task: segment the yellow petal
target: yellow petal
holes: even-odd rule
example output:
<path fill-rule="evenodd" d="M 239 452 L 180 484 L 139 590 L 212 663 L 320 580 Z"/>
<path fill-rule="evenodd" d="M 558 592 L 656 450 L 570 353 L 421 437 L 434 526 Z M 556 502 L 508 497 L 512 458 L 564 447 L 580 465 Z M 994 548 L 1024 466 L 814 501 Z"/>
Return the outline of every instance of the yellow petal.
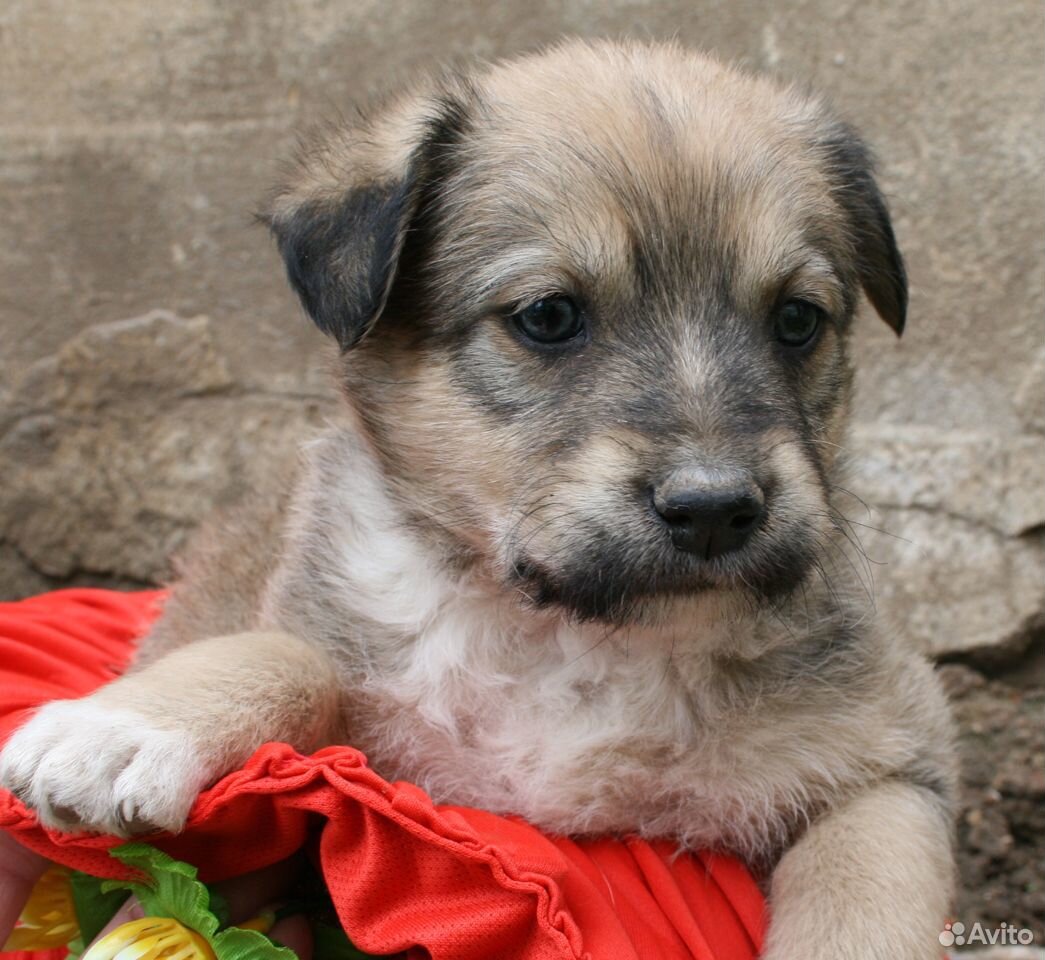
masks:
<path fill-rule="evenodd" d="M 27 927 L 16 927 L 0 949 L 1 952 L 14 951 L 28 951 L 49 950 L 66 945 L 75 935 L 53 937 L 46 935 L 35 929 Z"/>
<path fill-rule="evenodd" d="M 51 949 L 65 945 L 80 934 L 74 906 L 68 870 L 58 866 L 52 866 L 37 881 L 10 937 L 2 946 L 2 951 Z"/>
<path fill-rule="evenodd" d="M 156 918 L 143 918 L 138 920 L 130 921 L 116 927 L 107 934 L 94 942 L 84 953 L 82 960 L 110 960 L 125 947 L 140 937 L 148 934 L 156 929 L 160 920 Z"/>
<path fill-rule="evenodd" d="M 81 960 L 173 960 L 176 956 L 180 960 L 217 960 L 208 942 L 201 935 L 172 919 L 149 917 L 122 924 L 90 947 L 82 956 Z"/>
<path fill-rule="evenodd" d="M 115 960 L 154 960 L 160 955 L 163 945 L 163 938 L 153 936 L 141 938 L 126 945 L 116 954 Z"/>

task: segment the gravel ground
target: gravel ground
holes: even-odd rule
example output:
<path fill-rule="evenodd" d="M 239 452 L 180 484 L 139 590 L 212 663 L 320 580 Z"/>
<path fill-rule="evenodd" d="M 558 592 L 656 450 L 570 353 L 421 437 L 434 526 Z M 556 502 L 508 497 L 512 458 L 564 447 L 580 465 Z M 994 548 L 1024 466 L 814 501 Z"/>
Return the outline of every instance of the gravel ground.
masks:
<path fill-rule="evenodd" d="M 958 835 L 959 888 L 954 918 L 967 926 L 978 920 L 985 928 L 1009 924 L 1033 930 L 1035 947 L 1045 946 L 1045 650 L 1038 644 L 1035 654 L 1024 658 L 1019 664 L 985 672 L 963 664 L 946 664 L 939 668 L 953 704 L 959 725 L 963 783 Z"/>

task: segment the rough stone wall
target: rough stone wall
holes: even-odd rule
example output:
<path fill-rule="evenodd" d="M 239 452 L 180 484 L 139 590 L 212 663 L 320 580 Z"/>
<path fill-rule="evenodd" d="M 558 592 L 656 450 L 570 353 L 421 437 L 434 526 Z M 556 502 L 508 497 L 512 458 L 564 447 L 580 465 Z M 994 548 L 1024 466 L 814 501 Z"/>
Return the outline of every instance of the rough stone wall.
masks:
<path fill-rule="evenodd" d="M 871 0 L 539 0 L 436 2 L 425 0 L 191 0 L 176 4 L 9 0 L 0 11 L 0 594 L 11 597 L 70 583 L 142 584 L 162 580 L 171 553 L 206 512 L 267 479 L 256 452 L 287 457 L 331 401 L 322 344 L 286 290 L 275 253 L 250 215 L 304 125 L 341 112 L 421 70 L 466 57 L 504 56 L 569 34 L 679 38 L 750 66 L 804 80 L 827 92 L 876 146 L 913 284 L 909 331 L 900 343 L 869 314 L 860 325 L 858 402 L 853 443 L 853 500 L 846 510 L 867 548 L 882 614 L 919 645 L 965 669 L 1038 677 L 1045 624 L 1045 354 L 1043 30 L 1037 0 Z M 1007 806 L 1045 799 L 1041 736 L 1027 734 L 1029 781 L 970 795 L 968 814 L 1004 829 Z M 966 867 L 964 903 L 984 908 L 977 878 L 1014 875 L 1013 859 L 1033 842 L 1024 831 Z M 1025 695 L 1002 678 L 955 683 L 968 747 L 976 705 Z M 966 823 L 966 852 L 984 830 Z M 1023 879 L 998 896 L 1022 897 Z"/>

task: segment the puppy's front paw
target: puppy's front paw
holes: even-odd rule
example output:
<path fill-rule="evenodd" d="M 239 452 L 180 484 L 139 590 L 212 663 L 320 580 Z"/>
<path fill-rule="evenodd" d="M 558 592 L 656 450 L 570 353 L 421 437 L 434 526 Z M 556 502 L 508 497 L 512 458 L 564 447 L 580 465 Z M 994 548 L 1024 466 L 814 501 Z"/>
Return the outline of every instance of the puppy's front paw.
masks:
<path fill-rule="evenodd" d="M 75 701 L 56 701 L 43 706 L 27 724 L 14 733 L 0 755 L 0 783 L 36 811 L 43 825 L 63 830 L 87 830 L 122 836 L 162 830 L 175 831 L 181 829 L 199 792 L 218 772 L 192 737 L 184 731 L 159 729 L 138 713 L 105 707 L 88 698 Z"/>

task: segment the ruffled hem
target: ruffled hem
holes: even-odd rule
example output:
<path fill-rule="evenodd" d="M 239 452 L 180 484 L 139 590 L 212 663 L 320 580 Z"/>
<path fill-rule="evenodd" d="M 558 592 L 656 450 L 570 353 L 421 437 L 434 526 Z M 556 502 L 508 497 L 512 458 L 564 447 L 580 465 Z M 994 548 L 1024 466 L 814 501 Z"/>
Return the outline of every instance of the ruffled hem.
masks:
<path fill-rule="evenodd" d="M 309 840 L 317 844 L 319 862 L 345 931 L 362 950 L 379 954 L 421 949 L 434 960 L 641 960 L 746 960 L 758 955 L 764 926 L 764 902 L 750 874 L 734 860 L 711 854 L 677 855 L 671 843 L 635 839 L 579 841 L 547 836 L 521 820 L 467 808 L 435 805 L 416 785 L 383 781 L 353 747 L 330 747 L 306 757 L 285 744 L 264 744 L 245 765 L 200 795 L 183 834 L 148 839 L 172 856 L 197 865 L 204 880 L 217 880 L 255 870 L 291 855 Z M 74 590 L 0 606 L 0 739 L 24 720 L 26 709 L 53 697 L 82 696 L 119 672 L 132 654 L 134 641 L 157 611 L 161 594 Z M 43 829 L 19 801 L 0 790 L 0 827 L 49 859 L 102 877 L 124 874 L 107 852 L 117 841 L 109 837 L 63 834 Z"/>

